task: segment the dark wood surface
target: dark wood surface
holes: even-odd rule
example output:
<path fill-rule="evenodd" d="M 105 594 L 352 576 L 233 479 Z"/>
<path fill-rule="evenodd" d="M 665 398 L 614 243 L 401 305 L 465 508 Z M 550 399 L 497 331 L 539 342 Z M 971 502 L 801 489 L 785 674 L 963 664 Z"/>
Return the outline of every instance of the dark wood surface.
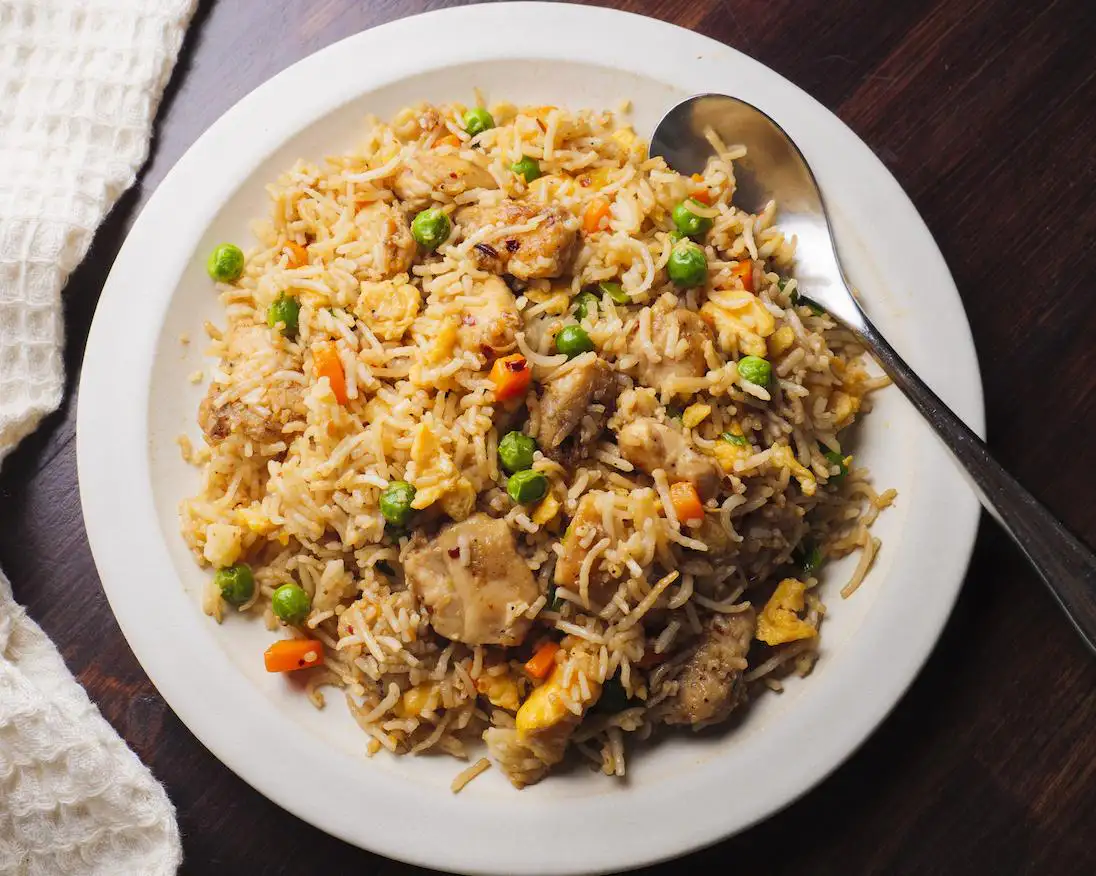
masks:
<path fill-rule="evenodd" d="M 876 151 L 912 197 L 941 246 L 962 293 L 983 367 L 991 445 L 1003 463 L 1090 543 L 1096 542 L 1092 438 L 1096 435 L 1096 246 L 1096 49 L 1096 4 L 1091 0 L 879 0 L 632 0 L 614 5 L 684 25 L 732 45 L 789 78 L 834 111 Z M 908 873 L 1077 874 L 1096 873 L 1096 664 L 1035 576 L 997 527 L 984 522 L 960 603 L 926 669 L 886 722 L 861 750 L 820 787 L 764 824 L 686 860 L 689 871 L 815 874 Z M 179 813 L 188 873 L 409 873 L 418 871 L 350 847 L 304 824 L 261 797 L 209 754 L 176 718 L 142 672 L 109 611 L 88 548 L 79 506 L 75 459 L 75 388 L 91 316 L 113 259 L 142 204 L 189 145 L 241 96 L 294 61 L 355 31 L 449 3 L 426 0 L 225 0 L 199 8 L 160 113 L 151 158 L 137 186 L 115 208 L 65 291 L 69 388 L 63 408 L 7 460 L 0 474 L 0 563 L 29 612 L 57 642 L 67 662 L 110 721 L 167 787 Z"/>

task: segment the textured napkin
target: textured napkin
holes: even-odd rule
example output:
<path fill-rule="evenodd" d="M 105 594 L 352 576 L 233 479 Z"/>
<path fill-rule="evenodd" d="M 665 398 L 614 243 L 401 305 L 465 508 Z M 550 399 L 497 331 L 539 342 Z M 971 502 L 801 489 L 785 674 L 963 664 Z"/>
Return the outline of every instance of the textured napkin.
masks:
<path fill-rule="evenodd" d="M 0 461 L 61 402 L 63 386 L 61 291 L 69 274 L 85 256 L 99 223 L 133 179 L 147 155 L 153 116 L 176 59 L 195 0 L 0 0 Z M 0 573 L 0 874 L 167 874 L 176 871 L 182 854 L 174 811 L 164 791 L 103 718 L 68 671 L 55 647 L 14 601 L 7 579 Z"/>

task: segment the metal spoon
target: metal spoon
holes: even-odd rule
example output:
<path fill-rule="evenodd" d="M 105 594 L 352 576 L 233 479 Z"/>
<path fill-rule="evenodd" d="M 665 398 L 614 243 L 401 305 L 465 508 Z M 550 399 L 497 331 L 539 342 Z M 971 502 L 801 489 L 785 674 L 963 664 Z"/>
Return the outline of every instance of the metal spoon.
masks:
<path fill-rule="evenodd" d="M 661 155 L 674 170 L 683 173 L 702 171 L 713 150 L 704 133 L 710 127 L 728 144 L 743 144 L 748 156 L 735 164 L 736 182 L 735 205 L 756 213 L 770 200 L 777 201 L 780 229 L 797 238 L 796 276 L 803 293 L 854 334 L 928 422 L 973 483 L 982 504 L 1009 533 L 1039 573 L 1090 647 L 1096 650 L 1096 556 L 995 461 L 984 444 L 909 367 L 872 324 L 852 294 L 840 262 L 821 192 L 806 160 L 791 138 L 774 120 L 753 105 L 729 96 L 710 94 L 693 96 L 672 108 L 657 125 L 649 147 L 652 155 Z"/>

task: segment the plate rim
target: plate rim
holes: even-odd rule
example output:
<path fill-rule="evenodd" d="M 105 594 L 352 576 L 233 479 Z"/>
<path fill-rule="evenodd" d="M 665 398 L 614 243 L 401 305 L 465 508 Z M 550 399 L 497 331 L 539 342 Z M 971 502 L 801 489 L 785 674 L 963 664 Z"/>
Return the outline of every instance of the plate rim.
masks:
<path fill-rule="evenodd" d="M 253 752 L 225 740 L 173 670 L 128 594 L 112 512 L 117 510 L 116 466 L 126 461 L 125 447 L 106 446 L 112 424 L 97 407 L 80 403 L 77 412 L 77 454 L 80 495 L 89 542 L 110 606 L 134 654 L 172 709 L 210 752 L 260 793 L 307 822 L 354 845 L 418 865 L 477 873 L 549 872 L 562 874 L 638 867 L 692 851 L 750 827 L 807 793 L 852 755 L 898 703 L 935 646 L 961 588 L 973 549 L 980 511 L 973 493 L 950 508 L 957 528 L 957 547 L 950 564 L 956 582 L 934 608 L 917 642 L 909 643 L 885 693 L 860 712 L 857 725 L 838 745 L 795 776 L 781 776 L 750 816 L 714 830 L 710 816 L 692 818 L 666 837 L 640 839 L 638 846 L 584 846 L 579 857 L 522 867 L 520 859 L 485 858 L 477 843 L 438 851 L 433 843 L 399 847 L 396 842 L 307 808 L 292 796 L 296 787 L 267 774 Z M 196 140 L 159 185 L 131 229 L 104 286 L 89 335 L 79 389 L 79 400 L 108 396 L 120 363 L 134 369 L 149 365 L 157 354 L 158 330 L 122 352 L 111 344 L 111 320 L 124 300 L 135 269 L 145 266 L 134 250 L 155 222 L 164 220 L 168 194 L 183 190 L 183 183 L 238 130 L 286 90 L 298 88 L 350 60 L 361 60 L 368 45 L 394 44 L 413 33 L 420 40 L 426 31 L 447 32 L 489 29 L 495 39 L 513 18 L 536 22 L 534 47 L 523 46 L 523 55 L 569 60 L 565 54 L 541 45 L 555 33 L 580 26 L 604 33 L 609 26 L 621 41 L 627 35 L 638 43 L 658 41 L 712 57 L 762 80 L 857 143 L 876 175 L 883 174 L 896 191 L 891 196 L 914 220 L 942 270 L 961 321 L 956 325 L 970 362 L 963 416 L 974 431 L 984 436 L 984 400 L 973 340 L 956 287 L 928 228 L 899 184 L 864 142 L 824 106 L 776 72 L 728 46 L 684 28 L 642 15 L 597 7 L 537 2 L 475 5 L 437 10 L 398 20 L 346 37 L 294 63 L 243 97 Z M 308 125 L 355 97 L 407 77 L 402 68 L 378 73 L 376 62 L 353 89 L 343 86 L 319 97 L 311 107 L 256 132 L 265 152 L 253 151 L 241 163 L 253 167 Z M 419 73 L 468 62 L 512 59 L 513 53 L 469 40 L 440 62 L 414 68 Z M 191 204 L 193 215 L 172 218 L 200 235 L 235 188 L 210 197 L 199 193 Z M 144 515 L 158 531 L 150 482 L 144 495 L 134 496 L 134 515 Z M 416 785 L 408 782 L 402 790 L 383 780 L 398 801 L 416 805 Z M 130 412 L 147 433 L 148 389 Z M 639 63 L 621 58 L 620 50 L 610 45 L 610 59 L 639 74 Z M 161 319 L 177 285 L 178 275 L 163 285 Z M 438 801 L 439 815 L 464 820 L 451 801 Z M 860 629 L 861 647 L 873 631 Z M 179 264 L 160 269 L 169 277 Z M 774 727 L 774 737 L 789 730 Z M 337 760 L 345 755 L 327 752 Z"/>

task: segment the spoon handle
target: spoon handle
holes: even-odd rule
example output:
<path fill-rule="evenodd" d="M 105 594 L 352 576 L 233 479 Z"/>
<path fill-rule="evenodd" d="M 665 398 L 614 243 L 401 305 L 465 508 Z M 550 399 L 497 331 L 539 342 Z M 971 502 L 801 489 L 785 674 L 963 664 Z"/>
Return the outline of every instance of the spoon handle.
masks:
<path fill-rule="evenodd" d="M 886 372 L 933 428 L 973 483 L 983 505 L 1000 523 L 1028 558 L 1090 647 L 1096 651 L 1096 555 L 997 463 L 984 444 L 911 369 L 865 316 L 858 314 L 864 322 L 849 327 L 872 353 Z"/>

